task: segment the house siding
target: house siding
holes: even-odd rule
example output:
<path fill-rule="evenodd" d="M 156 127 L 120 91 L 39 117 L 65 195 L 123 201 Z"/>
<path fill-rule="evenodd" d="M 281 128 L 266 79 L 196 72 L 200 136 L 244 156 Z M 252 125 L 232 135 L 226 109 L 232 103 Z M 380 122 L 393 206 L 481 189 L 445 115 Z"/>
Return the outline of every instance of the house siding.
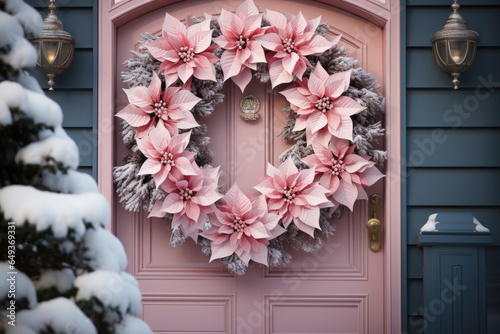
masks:
<path fill-rule="evenodd" d="M 78 146 L 80 155 L 80 163 L 79 170 L 96 177 L 97 169 L 97 64 L 97 0 L 68 0 L 55 2 L 58 8 L 56 13 L 63 23 L 66 29 L 75 39 L 75 51 L 73 61 L 67 71 L 55 78 L 54 91 L 48 91 L 47 79 L 45 75 L 34 68 L 31 73 L 40 83 L 46 94 L 60 104 L 64 115 L 63 127 Z M 44 19 L 49 11 L 47 7 L 51 3 L 47 0 L 26 0 L 26 2 L 36 8 L 41 14 Z"/>
<path fill-rule="evenodd" d="M 425 327 L 424 312 L 430 322 L 436 314 L 432 314 L 432 310 L 424 310 L 423 273 L 423 250 L 416 246 L 416 238 L 422 225 L 426 222 L 429 215 L 438 212 L 470 212 L 484 225 L 490 229 L 494 239 L 493 246 L 486 249 L 487 283 L 487 307 L 488 333 L 496 333 L 500 324 L 500 198 L 498 191 L 500 184 L 500 154 L 497 146 L 500 141 L 500 43 L 500 0 L 462 0 L 460 12 L 469 25 L 470 29 L 477 31 L 481 36 L 475 61 L 471 69 L 459 78 L 461 82 L 458 92 L 453 90 L 450 75 L 440 70 L 434 62 L 430 40 L 433 34 L 441 28 L 451 11 L 451 0 L 406 0 L 406 6 L 402 6 L 403 65 L 402 93 L 403 97 L 403 158 L 406 172 L 403 189 L 403 228 L 406 247 L 403 251 L 403 316 L 404 330 L 410 333 L 422 333 Z"/>

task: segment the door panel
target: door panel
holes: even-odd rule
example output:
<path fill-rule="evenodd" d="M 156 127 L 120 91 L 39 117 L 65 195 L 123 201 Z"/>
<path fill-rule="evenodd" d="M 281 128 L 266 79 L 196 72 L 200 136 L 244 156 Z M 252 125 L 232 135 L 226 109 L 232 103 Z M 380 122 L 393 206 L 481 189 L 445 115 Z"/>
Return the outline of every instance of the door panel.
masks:
<path fill-rule="evenodd" d="M 148 219 L 146 213 L 129 214 L 118 203 L 115 208 L 116 233 L 124 245 L 129 259 L 128 270 L 138 279 L 143 296 L 143 317 L 156 333 L 230 333 L 247 334 L 350 333 L 384 333 L 384 250 L 375 254 L 368 249 L 368 238 L 365 226 L 368 210 L 366 200 L 356 203 L 353 214 L 346 212 L 342 218 L 335 221 L 335 235 L 325 240 L 323 249 L 314 253 L 290 251 L 294 259 L 287 267 L 270 269 L 263 266 L 250 267 L 245 276 L 237 277 L 228 273 L 218 262 L 208 263 L 208 259 L 191 240 L 176 248 L 169 245 L 170 233 L 167 222 L 160 219 Z M 265 175 L 267 160 L 277 167 L 279 163 L 279 155 L 293 144 L 277 137 L 285 122 L 287 116 L 282 110 L 287 104 L 283 96 L 270 90 L 268 86 L 251 81 L 244 94 L 228 80 L 224 88 L 225 100 L 206 121 L 214 155 L 214 166 L 221 165 L 221 181 L 228 189 L 235 181 L 246 194 L 256 194 L 252 187 L 257 184 L 257 177 Z M 320 16 L 331 25 L 330 33 L 343 36 L 339 44 L 346 47 L 350 55 L 358 60 L 365 70 L 378 78 L 380 84 L 384 87 L 383 50 L 383 34 L 379 28 L 358 17 L 333 7 L 309 1 L 256 1 L 257 6 L 283 12 L 284 7 L 289 12 L 296 15 L 300 9 L 307 18 Z M 165 11 L 180 19 L 191 13 L 195 15 L 220 13 L 221 7 L 234 12 L 240 1 L 186 1 L 151 12 L 120 27 L 117 32 L 116 74 L 123 70 L 123 61 L 130 58 L 129 49 L 137 49 L 141 33 L 160 33 Z M 240 116 L 240 99 L 249 93 L 259 98 L 261 117 L 255 122 L 243 120 Z M 121 89 L 124 85 L 117 74 L 116 79 L 118 110 L 128 102 Z M 116 164 L 120 164 L 126 152 L 116 130 Z M 369 191 L 383 193 L 382 184 Z"/>

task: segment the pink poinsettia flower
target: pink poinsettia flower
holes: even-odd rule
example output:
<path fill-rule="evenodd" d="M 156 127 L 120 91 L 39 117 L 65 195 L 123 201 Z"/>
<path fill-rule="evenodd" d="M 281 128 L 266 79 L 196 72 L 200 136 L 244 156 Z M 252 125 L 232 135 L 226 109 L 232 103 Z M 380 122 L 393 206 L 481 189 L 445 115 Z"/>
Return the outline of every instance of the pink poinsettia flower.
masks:
<path fill-rule="evenodd" d="M 213 53 L 217 46 L 211 45 L 212 37 L 212 30 L 210 30 L 210 17 L 199 23 L 187 26 L 190 18 L 186 18 L 186 24 L 181 23 L 178 19 L 166 13 L 162 29 L 162 37 L 152 42 L 145 45 L 148 49 L 152 56 L 161 62 L 159 70 L 167 79 L 175 82 L 179 77 L 183 83 L 188 82 L 193 76 L 201 80 L 207 80 L 216 81 L 216 75 L 214 65 L 219 59 Z"/>
<path fill-rule="evenodd" d="M 273 88 L 279 84 L 291 82 L 296 77 L 301 80 L 308 66 L 312 66 L 306 56 L 311 55 L 320 55 L 337 44 L 341 36 L 338 36 L 330 41 L 315 32 L 320 22 L 321 17 L 311 20 L 306 19 L 301 12 L 296 16 L 288 15 L 284 15 L 275 11 L 267 10 L 265 18 L 273 25 L 266 34 L 258 39 L 264 48 L 273 51 L 268 55 L 269 71 Z"/>
<path fill-rule="evenodd" d="M 332 196 L 335 201 L 346 206 L 352 211 L 354 203 L 357 199 L 368 199 L 367 195 L 363 187 L 371 186 L 378 180 L 384 176 L 375 166 L 374 161 L 369 161 L 369 157 L 356 154 L 354 152 L 356 145 L 349 145 L 349 140 L 336 139 L 332 139 L 328 148 L 317 144 L 313 144 L 314 153 L 302 159 L 308 166 L 316 171 L 316 180 L 329 191 L 328 196 Z"/>
<path fill-rule="evenodd" d="M 218 21 L 221 29 L 222 35 L 214 38 L 214 42 L 225 49 L 221 57 L 221 64 L 224 74 L 224 82 L 230 78 L 239 86 L 242 92 L 251 80 L 252 76 L 251 69 L 256 70 L 258 63 L 266 63 L 264 51 L 257 39 L 265 33 L 265 29 L 261 29 L 262 16 L 252 0 L 247 0 L 239 6 L 235 14 L 229 12 L 223 9 Z"/>
<path fill-rule="evenodd" d="M 251 200 L 241 192 L 235 183 L 223 198 L 224 204 L 210 216 L 211 220 L 212 228 L 201 235 L 212 241 L 211 246 L 212 253 L 210 261 L 215 259 L 227 257 L 235 253 L 247 266 L 250 260 L 263 264 L 268 265 L 268 250 L 269 240 L 275 238 L 286 230 L 278 224 L 280 216 L 268 213 L 265 197 L 261 195 Z"/>
<path fill-rule="evenodd" d="M 148 136 L 141 139 L 136 139 L 139 150 L 145 155 L 147 159 L 142 165 L 138 175 L 152 174 L 157 188 L 169 177 L 173 180 L 179 179 L 184 175 L 197 175 L 193 166 L 194 162 L 194 153 L 185 150 L 189 142 L 190 138 L 191 132 L 181 134 L 171 137 L 168 131 L 160 125 L 156 128 L 152 128 Z"/>
<path fill-rule="evenodd" d="M 129 124 L 137 128 L 137 138 L 141 138 L 147 135 L 152 127 L 156 127 L 159 123 L 172 135 L 178 134 L 178 129 L 190 129 L 199 126 L 190 110 L 201 100 L 189 91 L 181 89 L 181 87 L 168 87 L 172 83 L 172 79 L 166 82 L 166 90 L 162 93 L 161 81 L 154 71 L 152 80 L 148 88 L 142 86 L 124 90 L 127 95 L 130 104 L 115 115 L 123 119 Z"/>
<path fill-rule="evenodd" d="M 340 96 L 349 88 L 350 80 L 351 70 L 343 72 L 336 73 L 330 76 L 318 61 L 318 63 L 308 79 L 304 79 L 303 83 L 295 83 L 295 87 L 285 90 L 281 92 L 291 104 L 292 108 L 299 116 L 296 120 L 294 131 L 298 131 L 306 129 L 307 143 L 311 145 L 314 140 L 327 147 L 329 141 L 332 136 L 343 139 L 352 140 L 353 128 L 353 124 L 351 116 L 365 109 L 351 98 L 346 96 Z"/>
<path fill-rule="evenodd" d="M 264 178 L 261 183 L 254 188 L 263 194 L 268 198 L 268 208 L 270 213 L 274 213 L 283 217 L 283 223 L 286 228 L 293 221 L 298 228 L 308 234 L 314 237 L 314 230 L 319 228 L 320 208 L 330 207 L 334 205 L 329 201 L 325 195 L 329 191 L 316 182 L 314 182 L 315 173 L 314 169 L 306 169 L 299 171 L 295 165 L 291 157 L 290 157 L 277 168 L 269 164 L 267 171 L 268 177 Z"/>
<path fill-rule="evenodd" d="M 180 228 L 184 235 L 191 238 L 197 243 L 199 232 L 203 229 L 209 213 L 213 213 L 215 208 L 214 203 L 224 196 L 217 192 L 219 173 L 219 168 L 203 169 L 198 169 L 196 175 L 183 176 L 178 180 L 172 180 L 168 178 L 162 183 L 161 187 L 168 194 L 164 200 L 156 202 L 149 216 L 150 217 L 164 217 L 167 213 L 174 214 L 171 225 L 172 229 Z"/>

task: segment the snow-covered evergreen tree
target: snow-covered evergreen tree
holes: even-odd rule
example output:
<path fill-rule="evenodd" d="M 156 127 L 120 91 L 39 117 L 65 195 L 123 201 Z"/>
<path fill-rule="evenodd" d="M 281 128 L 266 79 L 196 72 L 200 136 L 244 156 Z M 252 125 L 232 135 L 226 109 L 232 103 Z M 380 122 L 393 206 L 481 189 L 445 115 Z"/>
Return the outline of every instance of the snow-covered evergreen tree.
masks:
<path fill-rule="evenodd" d="M 45 95 L 35 79 L 27 74 L 26 69 L 35 65 L 36 53 L 28 40 L 29 35 L 36 35 L 42 28 L 42 19 L 36 11 L 21 0 L 0 0 L 0 315 L 0 334 L 67 333 L 108 333 L 141 334 L 152 333 L 148 326 L 135 316 L 141 311 L 141 296 L 136 279 L 124 272 L 127 261 L 122 243 L 105 228 L 111 215 L 107 200 L 98 192 L 94 179 L 86 174 L 78 172 L 79 158 L 77 146 L 62 128 L 62 112 L 59 106 Z"/>

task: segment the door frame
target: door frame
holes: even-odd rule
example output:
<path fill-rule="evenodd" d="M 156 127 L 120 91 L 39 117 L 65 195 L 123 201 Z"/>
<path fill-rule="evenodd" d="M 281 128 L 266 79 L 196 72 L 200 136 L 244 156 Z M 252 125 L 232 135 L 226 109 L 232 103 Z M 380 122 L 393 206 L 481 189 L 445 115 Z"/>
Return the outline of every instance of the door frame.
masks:
<path fill-rule="evenodd" d="M 385 225 L 392 228 L 386 228 L 384 237 L 385 257 L 384 261 L 385 327 L 389 333 L 401 333 L 402 327 L 402 271 L 401 206 L 402 202 L 401 135 L 401 32 L 400 21 L 401 5 L 399 0 L 316 0 L 316 2 L 327 4 L 363 18 L 382 28 L 384 41 L 384 65 L 386 109 L 386 147 L 388 154 L 385 183 Z M 99 190 L 107 199 L 112 208 L 109 229 L 114 232 L 115 201 L 113 179 L 112 175 L 115 139 L 113 128 L 117 97 L 115 95 L 115 80 L 116 39 L 117 29 L 126 23 L 147 13 L 177 2 L 179 0 L 103 0 L 99 2 L 98 15 L 99 19 L 98 36 L 98 152 L 97 166 Z M 369 38 L 372 32 L 368 23 L 360 34 Z"/>

